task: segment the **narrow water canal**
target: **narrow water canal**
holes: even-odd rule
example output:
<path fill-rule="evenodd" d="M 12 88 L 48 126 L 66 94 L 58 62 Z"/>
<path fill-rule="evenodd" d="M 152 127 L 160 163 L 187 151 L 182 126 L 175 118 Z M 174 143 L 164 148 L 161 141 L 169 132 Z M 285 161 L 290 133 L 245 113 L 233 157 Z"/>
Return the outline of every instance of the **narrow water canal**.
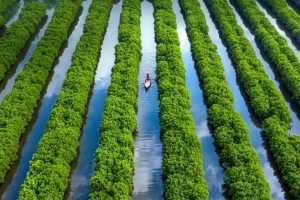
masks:
<path fill-rule="evenodd" d="M 1 187 L 1 191 L 3 191 L 1 198 L 3 200 L 12 200 L 18 198 L 19 191 L 22 184 L 25 179 L 27 172 L 29 168 L 29 162 L 36 151 L 38 143 L 43 134 L 45 128 L 53 106 L 58 95 L 61 89 L 62 84 L 67 72 L 67 71 L 71 64 L 72 55 L 75 50 L 76 45 L 80 37 L 83 33 L 83 28 L 90 4 L 91 4 L 92 0 L 86 0 L 82 5 L 83 9 L 81 15 L 78 20 L 76 25 L 73 30 L 68 40 L 66 47 L 63 52 L 59 59 L 58 64 L 55 66 L 53 75 L 39 106 L 39 108 L 30 127 L 27 128 L 27 133 L 23 133 L 28 136 L 27 137 L 24 142 L 24 145 L 21 145 L 22 150 L 19 156 L 20 159 L 16 162 L 10 171 L 6 181 Z"/>
<path fill-rule="evenodd" d="M 255 36 L 250 30 L 247 23 L 243 21 L 239 12 L 232 2 L 230 5 L 232 9 L 235 14 L 238 24 L 241 26 L 244 31 L 245 35 L 247 38 L 251 43 L 255 51 L 258 58 L 262 63 L 266 72 L 277 88 L 285 98 L 288 109 L 291 114 L 293 121 L 291 124 L 291 128 L 290 130 L 291 134 L 300 134 L 300 108 L 297 104 L 292 98 L 292 96 L 288 90 L 285 86 L 285 84 L 281 81 L 280 76 L 276 69 L 276 68 L 266 56 L 259 48 L 257 42 L 256 44 Z"/>
<path fill-rule="evenodd" d="M 192 56 L 191 50 L 191 46 L 186 32 L 186 25 L 179 5 L 177 0 L 172 0 L 174 13 L 175 12 L 177 24 L 177 31 L 179 36 L 180 44 L 181 51 L 185 66 L 186 72 L 186 83 L 191 95 L 191 106 L 192 104 L 191 112 L 193 116 L 195 122 L 196 128 L 196 132 L 202 144 L 202 151 L 203 161 L 205 176 L 208 186 L 209 194 L 209 199 L 213 200 L 218 199 L 224 199 L 222 185 L 223 185 L 224 173 L 223 169 L 220 165 L 218 156 L 214 144 L 214 140 L 210 131 L 208 127 L 207 116 L 207 109 L 204 103 L 204 99 L 203 94 L 199 81 Z"/>
<path fill-rule="evenodd" d="M 18 0 L 20 1 L 16 1 L 16 3 L 15 3 L 9 7 L 7 11 L 4 12 L 4 17 L 5 17 L 7 21 L 6 20 L 5 27 L 7 28 L 14 22 L 18 19 L 19 15 L 24 7 L 24 0 Z"/>
<path fill-rule="evenodd" d="M 38 33 L 35 37 L 31 43 L 29 43 L 29 47 L 27 51 L 27 49 L 22 50 L 23 53 L 24 51 L 24 56 L 20 60 L 18 63 L 11 67 L 12 68 L 8 71 L 3 80 L 0 84 L 0 104 L 1 104 L 5 95 L 9 93 L 12 89 L 15 82 L 15 80 L 18 74 L 22 71 L 26 64 L 29 60 L 34 52 L 40 39 L 44 36 L 46 30 L 51 20 L 54 13 L 55 7 L 56 6 L 51 6 L 53 7 L 48 8 L 46 13 L 47 17 L 46 21 L 42 26 Z"/>
<path fill-rule="evenodd" d="M 107 29 L 103 42 L 99 61 L 96 72 L 92 95 L 89 103 L 85 125 L 84 124 L 80 147 L 80 154 L 75 168 L 72 172 L 70 186 L 68 193 L 65 197 L 69 199 L 87 200 L 91 190 L 89 185 L 91 176 L 93 175 L 94 167 L 94 157 L 96 149 L 98 148 L 100 135 L 99 130 L 99 126 L 102 118 L 102 114 L 107 94 L 107 89 L 110 83 L 111 68 L 113 67 L 115 59 L 115 47 L 118 42 L 118 29 L 122 7 L 122 1 L 112 1 L 115 2 L 111 11 Z"/>
<path fill-rule="evenodd" d="M 132 199 L 137 200 L 147 200 L 145 199 L 158 200 L 163 199 L 162 167 L 162 144 L 160 138 L 159 109 L 158 92 L 155 73 L 156 67 L 156 48 L 154 28 L 154 9 L 151 1 L 143 0 L 141 6 L 141 30 L 142 52 L 142 57 L 140 65 L 139 74 L 138 110 L 137 117 L 138 125 L 137 134 L 138 134 L 135 140 L 134 157 L 135 170 L 134 175 L 134 189 L 132 195 Z M 148 71 L 153 81 L 150 89 L 147 92 L 144 87 L 144 81 Z"/>
<path fill-rule="evenodd" d="M 300 61 L 300 45 L 296 43 L 296 42 L 293 38 L 293 37 L 277 19 L 276 21 L 276 18 L 266 6 L 262 3 L 258 1 L 256 1 L 256 3 L 260 10 L 264 13 L 267 18 L 279 33 L 282 36 L 287 40 L 288 44 L 290 47 L 294 52 Z"/>
<path fill-rule="evenodd" d="M 230 59 L 226 48 L 222 42 L 218 31 L 205 4 L 200 0 L 198 0 L 204 13 L 209 30 L 209 34 L 214 44 L 217 45 L 218 53 L 221 57 L 222 61 L 225 71 L 226 79 L 234 95 L 234 106 L 236 110 L 240 113 L 247 124 L 249 128 L 251 144 L 256 150 L 259 155 L 264 174 L 270 186 L 271 190 L 271 194 L 274 200 L 279 200 L 284 199 L 284 193 L 278 178 L 277 178 L 273 169 L 269 161 L 262 136 L 262 128 L 258 121 L 254 116 L 252 112 L 250 107 L 245 100 L 246 96 L 242 89 L 239 86 L 235 70 Z"/>

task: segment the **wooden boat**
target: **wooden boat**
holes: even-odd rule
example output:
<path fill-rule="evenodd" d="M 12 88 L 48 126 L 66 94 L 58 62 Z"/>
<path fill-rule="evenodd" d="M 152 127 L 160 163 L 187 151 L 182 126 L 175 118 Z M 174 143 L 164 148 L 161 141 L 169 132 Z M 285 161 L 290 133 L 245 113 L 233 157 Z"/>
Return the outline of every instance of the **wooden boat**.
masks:
<path fill-rule="evenodd" d="M 151 79 L 145 79 L 144 84 L 145 89 L 149 89 L 151 85 Z"/>

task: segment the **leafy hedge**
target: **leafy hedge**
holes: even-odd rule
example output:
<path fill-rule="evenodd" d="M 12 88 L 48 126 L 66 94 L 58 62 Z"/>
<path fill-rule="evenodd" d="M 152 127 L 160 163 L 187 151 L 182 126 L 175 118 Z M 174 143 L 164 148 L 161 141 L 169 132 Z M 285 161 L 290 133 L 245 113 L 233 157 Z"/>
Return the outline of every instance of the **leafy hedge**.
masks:
<path fill-rule="evenodd" d="M 0 15 L 0 29 L 5 23 L 6 22 L 4 17 Z"/>
<path fill-rule="evenodd" d="M 21 190 L 19 199 L 63 199 L 66 190 L 68 186 L 71 167 L 71 162 L 76 158 L 84 115 L 88 101 L 89 94 L 94 78 L 95 70 L 97 66 L 101 46 L 106 30 L 107 24 L 112 6 L 112 0 L 94 0 L 91 4 L 84 29 L 84 32 L 79 41 L 72 59 L 72 64 L 69 69 L 61 91 L 51 113 L 46 130 L 38 146 L 38 149 L 30 163 L 30 169 Z"/>
<path fill-rule="evenodd" d="M 16 1 L 14 0 L 1 0 L 0 3 L 0 15 L 2 13 L 10 6 Z"/>
<path fill-rule="evenodd" d="M 187 30 L 191 43 L 192 51 L 204 92 L 208 109 L 209 122 L 213 129 L 213 133 L 216 143 L 220 150 L 219 156 L 225 171 L 225 178 L 224 183 L 229 199 L 271 199 L 270 194 L 270 190 L 262 171 L 259 158 L 250 141 L 248 128 L 246 124 L 239 113 L 234 109 L 233 104 L 234 99 L 226 80 L 224 70 L 216 47 L 209 38 L 207 25 L 199 4 L 197 0 L 179 0 L 187 26 Z M 255 60 L 258 65 L 257 70 L 261 72 L 259 61 Z M 229 17 L 223 21 L 225 23 L 232 19 Z M 225 14 L 227 8 L 223 6 Z M 255 80 L 260 79 L 265 80 L 265 79 L 257 77 Z M 251 73 L 257 76 L 256 72 Z M 215 4 L 214 8 L 219 8 Z M 252 71 L 248 70 L 249 75 Z"/>
<path fill-rule="evenodd" d="M 42 20 L 46 13 L 46 7 L 44 3 L 35 2 L 27 4 L 20 14 L 18 20 L 13 23 L 9 28 L 5 30 L 4 36 L 0 38 L 0 82 L 4 78 L 5 74 L 10 68 L 17 60 L 17 56 L 19 55 L 21 51 L 26 45 L 31 36 Z M 0 21 L 1 24 L 1 18 Z"/>
<path fill-rule="evenodd" d="M 137 127 L 136 113 L 135 109 L 137 104 L 138 84 L 138 73 L 141 54 L 140 25 L 140 19 L 141 9 L 140 0 L 124 0 L 120 21 L 118 36 L 119 42 L 116 48 L 116 55 L 115 64 L 112 69 L 111 82 L 107 92 L 107 97 L 100 128 L 101 136 L 99 147 L 96 152 L 95 161 L 95 171 L 90 183 L 92 191 L 90 195 L 90 199 L 118 199 L 127 200 L 132 199 L 132 179 L 134 171 L 134 158 L 133 154 L 134 142 L 133 134 Z"/>
<path fill-rule="evenodd" d="M 267 5 L 276 16 L 279 21 L 291 32 L 293 37 L 295 38 L 298 43 L 300 43 L 300 17 L 294 10 L 289 8 L 287 3 L 286 0 L 260 0 L 263 2 Z"/>
<path fill-rule="evenodd" d="M 283 81 L 286 85 L 289 90 L 293 95 L 293 97 L 297 102 L 300 106 L 300 63 L 294 52 L 292 50 L 288 45 L 285 39 L 281 36 L 264 15 L 264 13 L 260 11 L 256 4 L 254 0 L 243 0 L 239 1 L 235 0 L 232 0 L 238 7 L 241 11 L 243 18 L 252 26 L 250 26 L 254 33 L 262 50 L 263 50 L 270 59 L 277 69 L 281 76 Z"/>
<path fill-rule="evenodd" d="M 154 0 L 155 33 L 157 46 L 157 66 L 156 70 L 158 83 L 160 115 L 160 124 L 162 136 L 163 150 L 163 163 L 164 195 L 166 199 L 200 199 L 208 199 L 208 193 L 206 181 L 205 182 L 202 160 L 201 144 L 195 132 L 195 125 L 190 110 L 191 106 L 190 101 L 190 95 L 186 85 L 186 80 L 185 69 L 181 54 L 176 26 L 176 18 L 172 9 L 172 4 L 170 0 Z"/>
<path fill-rule="evenodd" d="M 275 161 L 286 185 L 288 185 L 290 192 L 296 199 L 300 199 L 300 153 L 297 149 L 300 143 L 299 140 L 293 140 L 294 137 L 288 137 L 289 122 L 283 116 L 276 112 L 276 109 L 284 109 L 282 108 L 276 108 L 274 111 L 265 116 L 260 117 L 264 125 L 268 143 L 271 152 L 275 159 Z M 244 0 L 235 2 L 241 10 L 245 18 L 247 18 L 252 26 L 256 31 L 256 33 L 263 45 L 268 43 L 269 51 L 268 49 L 269 55 L 273 55 L 272 59 L 276 57 L 287 61 L 287 55 L 289 55 L 291 60 L 294 54 L 292 54 L 280 55 L 280 52 L 269 48 L 276 47 L 267 41 L 263 41 L 273 37 L 280 41 L 280 45 L 277 43 L 273 43 L 283 48 L 281 53 L 288 53 L 291 49 L 286 46 L 286 41 L 279 38 L 282 36 L 276 37 L 276 31 L 271 34 L 264 32 L 265 34 L 263 38 L 260 34 L 262 29 L 266 29 L 258 22 L 265 22 L 263 23 L 268 29 L 269 22 L 264 20 L 265 18 L 258 9 L 254 1 L 250 0 Z M 244 61 L 241 61 L 241 57 L 234 49 L 238 48 L 238 43 L 230 33 L 235 29 L 233 23 L 237 21 L 229 15 L 234 15 L 226 0 L 215 1 L 207 0 L 210 4 L 223 35 L 227 44 L 230 48 L 231 55 L 235 63 L 241 62 L 242 68 L 236 70 L 240 73 L 249 67 Z M 241 47 L 243 56 L 252 55 L 251 52 L 247 51 L 245 43 L 242 43 Z M 241 77 L 241 81 L 248 94 L 246 82 L 243 80 L 247 77 Z M 280 99 L 283 99 L 277 97 L 277 104 L 283 104 Z M 260 75 L 264 74 L 262 71 L 258 70 L 256 65 L 255 70 L 259 72 Z M 259 85 L 266 88 L 261 80 L 259 80 Z M 274 98 L 277 93 L 273 92 L 269 94 Z M 249 98 L 252 102 L 255 97 L 248 95 Z M 251 84 L 257 79 L 249 79 Z M 240 31 L 236 28 L 236 33 L 238 33 L 242 30 L 239 27 Z M 255 110 L 255 104 L 251 104 L 252 108 Z M 228 23 L 223 21 L 228 18 Z M 254 26 L 259 26 L 256 30 Z M 242 39 L 240 38 L 236 40 L 242 41 Z M 253 55 L 250 59 L 254 59 Z M 284 68 L 290 66 L 282 66 Z M 261 93 L 257 92 L 257 96 Z M 220 15 L 224 15 L 221 18 Z"/>
<path fill-rule="evenodd" d="M 19 148 L 19 140 L 26 127 L 31 120 L 41 94 L 48 77 L 49 73 L 52 68 L 56 58 L 58 57 L 60 49 L 68 36 L 68 31 L 78 12 L 80 7 L 81 0 L 61 0 L 57 6 L 51 21 L 43 37 L 38 44 L 36 49 L 31 58 L 21 73 L 17 77 L 13 88 L 11 92 L 5 96 L 3 102 L 0 106 L 0 182 L 3 182 L 6 173 L 9 169 L 11 164 L 17 157 L 17 152 Z"/>
<path fill-rule="evenodd" d="M 228 4 L 227 0 L 221 0 L 217 1 L 207 0 L 208 3 L 220 30 L 220 33 L 226 45 L 237 72 L 237 74 L 244 89 L 249 98 L 252 107 L 257 117 L 261 119 L 264 119 L 271 116 L 276 116 L 284 122 L 288 124 L 292 121 L 290 114 L 283 97 L 266 73 L 262 64 L 256 56 L 255 52 L 251 44 L 244 35 L 242 28 L 238 25 L 233 12 Z"/>

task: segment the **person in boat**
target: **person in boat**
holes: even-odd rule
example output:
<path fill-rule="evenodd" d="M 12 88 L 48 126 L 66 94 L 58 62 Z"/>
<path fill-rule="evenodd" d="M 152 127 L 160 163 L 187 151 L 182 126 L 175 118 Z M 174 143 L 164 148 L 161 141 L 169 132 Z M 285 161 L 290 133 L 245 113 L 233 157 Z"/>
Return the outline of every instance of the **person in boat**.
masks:
<path fill-rule="evenodd" d="M 146 80 L 150 80 L 150 78 L 151 80 L 150 75 L 148 71 L 146 75 Z"/>

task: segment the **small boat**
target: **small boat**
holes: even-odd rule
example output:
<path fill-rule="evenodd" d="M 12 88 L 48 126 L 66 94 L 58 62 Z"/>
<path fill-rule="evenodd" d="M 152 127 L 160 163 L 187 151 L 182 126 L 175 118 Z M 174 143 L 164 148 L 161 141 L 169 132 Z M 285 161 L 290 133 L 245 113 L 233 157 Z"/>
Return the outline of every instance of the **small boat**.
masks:
<path fill-rule="evenodd" d="M 145 89 L 149 89 L 151 85 L 151 79 L 145 79 L 144 84 Z"/>
<path fill-rule="evenodd" d="M 147 91 L 150 87 L 151 85 L 151 80 L 149 72 L 147 72 L 145 81 L 144 82 L 144 86 Z"/>

